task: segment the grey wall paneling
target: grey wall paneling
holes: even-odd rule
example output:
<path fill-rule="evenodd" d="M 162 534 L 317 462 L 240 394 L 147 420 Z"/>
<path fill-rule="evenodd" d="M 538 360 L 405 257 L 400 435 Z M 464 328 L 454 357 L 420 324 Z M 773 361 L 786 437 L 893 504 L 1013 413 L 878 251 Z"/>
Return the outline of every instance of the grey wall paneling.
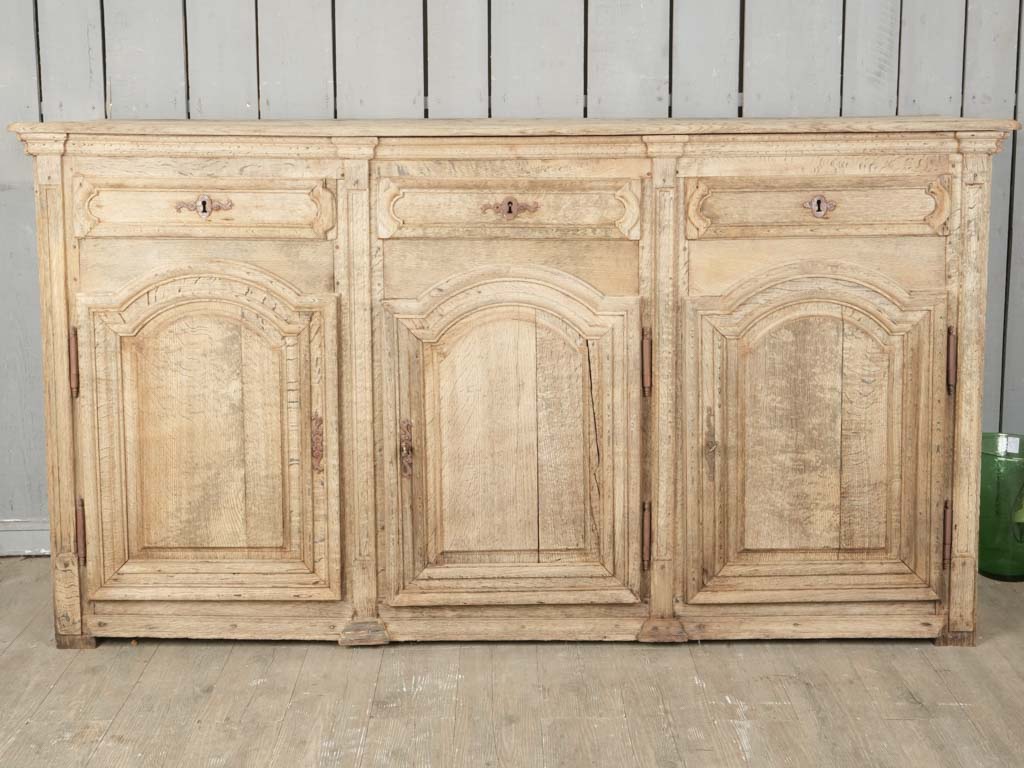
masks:
<path fill-rule="evenodd" d="M 842 114 L 846 116 L 866 116 L 895 115 L 897 107 L 898 77 L 900 50 L 900 0 L 846 0 L 844 29 Z"/>
<path fill-rule="evenodd" d="M 1015 0 L 969 0 L 967 7 L 966 32 L 964 51 L 963 114 L 976 117 L 1012 117 L 1014 113 L 1019 2 Z M 1001 152 L 993 158 L 993 173 L 988 281 L 988 303 L 986 323 L 986 349 L 983 410 L 983 429 L 991 431 L 998 430 L 1000 421 L 1003 359 L 1003 335 L 1012 160 L 1012 144 L 1008 141 Z"/>
<path fill-rule="evenodd" d="M 744 59 L 743 115 L 747 117 L 802 116 L 831 116 L 840 114 L 843 13 L 843 0 L 820 0 L 810 3 L 805 0 L 759 0 L 746 3 Z"/>
<path fill-rule="evenodd" d="M 36 0 L 37 30 L 31 0 L 0 0 L 0 126 L 14 120 L 120 118 L 242 118 L 421 117 L 484 117 L 572 117 L 587 116 L 660 116 L 668 114 L 668 85 L 674 117 L 929 114 L 1003 117 L 1016 113 L 1020 0 L 747 0 L 741 21 L 741 0 L 486 0 L 146 0 Z M 0 282 L 0 349 L 7 373 L 0 391 L 0 553 L 40 551 L 48 547 L 33 201 L 30 164 L 12 135 L 0 136 L 0 250 L 4 280 Z M 1013 183 L 1024 178 L 1024 153 L 1016 136 L 994 163 L 984 428 L 1024 432 L 1024 195 L 1013 194 Z"/>
<path fill-rule="evenodd" d="M 1004 360 L 1001 423 L 1002 432 L 1024 433 L 1024 194 L 1014 186 L 1018 183 L 1024 183 L 1024 146 L 1018 131 L 1013 138 L 1013 183 L 1011 221 L 1012 232 L 1010 253 L 1008 263 L 1005 321 L 1005 356 Z M 1024 66 L 1024 19 L 1020 19 L 1018 25 L 1018 71 Z M 1024 116 L 1020 106 L 1024 100 L 1024 78 L 1018 77 L 1016 97 L 1016 116 L 1018 120 Z"/>
<path fill-rule="evenodd" d="M 104 0 L 108 110 L 109 117 L 122 119 L 145 118 L 183 118 L 187 116 L 187 96 L 183 13 L 181 0 L 149 0 L 143 3 L 132 0 Z"/>
<path fill-rule="evenodd" d="M 739 107 L 740 37 L 740 0 L 722 0 L 712 3 L 701 0 L 675 0 L 673 16 L 672 67 L 672 117 L 737 117 Z"/>
<path fill-rule="evenodd" d="M 902 115 L 917 115 L 928 114 L 961 115 L 965 5 L 964 0 L 903 0 L 902 10 L 898 112 Z"/>
<path fill-rule="evenodd" d="M 252 0 L 186 0 L 186 22 L 188 57 L 189 111 L 191 118 L 214 119 L 245 119 L 259 117 L 256 28 L 256 3 Z"/>
<path fill-rule="evenodd" d="M 488 61 L 488 19 L 487 4 L 478 0 L 427 0 L 427 32 L 429 115 L 436 118 L 487 117 L 489 106 Z"/>
<path fill-rule="evenodd" d="M 258 39 L 260 94 L 260 114 L 262 118 L 295 119 L 332 118 L 335 113 L 335 94 L 331 0 L 258 0 Z"/>
<path fill-rule="evenodd" d="M 337 100 L 337 115 L 343 118 L 415 118 L 424 116 L 422 4 L 401 0 L 335 0 L 336 28 L 336 56 L 338 77 Z"/>
<path fill-rule="evenodd" d="M 59 0 L 37 0 L 39 48 L 40 90 L 42 94 L 42 115 L 46 120 L 80 120 L 101 119 L 105 117 L 105 95 L 103 47 L 103 27 L 100 0 L 81 0 L 72 4 Z"/>
<path fill-rule="evenodd" d="M 41 362 L 32 165 L 15 136 L 5 131 L 0 136 L 0 253 L 3 278 L 0 282 L 0 349 L 4 372 L 0 380 L 0 476 L 0 555 L 30 552 L 46 552 L 49 548 L 42 401 Z M 0 0 L 0 125 L 4 127 L 14 120 L 39 120 L 39 106 L 33 4 L 19 0 Z"/>
<path fill-rule="evenodd" d="M 669 113 L 670 0 L 648 0 L 638 3 L 624 3 L 619 0 L 590 0 L 588 16 L 587 59 L 587 116 L 603 118 L 638 117 L 667 117 Z"/>
<path fill-rule="evenodd" d="M 491 109 L 493 117 L 582 117 L 584 113 L 584 4 L 579 0 L 491 0 L 492 81 L 491 92 Z"/>

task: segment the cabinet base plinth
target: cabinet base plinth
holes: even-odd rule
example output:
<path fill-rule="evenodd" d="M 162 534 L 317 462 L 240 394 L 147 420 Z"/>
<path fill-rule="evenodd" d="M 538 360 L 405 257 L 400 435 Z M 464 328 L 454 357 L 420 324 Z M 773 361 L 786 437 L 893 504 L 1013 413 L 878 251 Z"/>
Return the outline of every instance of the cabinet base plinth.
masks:
<path fill-rule="evenodd" d="M 95 649 L 97 646 L 97 640 L 95 636 L 89 635 L 68 635 L 55 633 L 55 644 L 58 649 Z"/>
<path fill-rule="evenodd" d="M 391 642 L 385 624 L 381 621 L 376 619 L 366 620 L 352 621 L 344 627 L 338 641 L 339 645 L 348 646 L 367 646 L 384 645 Z"/>
<path fill-rule="evenodd" d="M 976 631 L 945 631 L 934 639 L 934 645 L 942 647 L 974 647 L 976 644 Z"/>
<path fill-rule="evenodd" d="M 684 643 L 689 640 L 681 622 L 677 619 L 669 618 L 651 618 L 644 622 L 637 636 L 637 642 L 654 643 Z"/>

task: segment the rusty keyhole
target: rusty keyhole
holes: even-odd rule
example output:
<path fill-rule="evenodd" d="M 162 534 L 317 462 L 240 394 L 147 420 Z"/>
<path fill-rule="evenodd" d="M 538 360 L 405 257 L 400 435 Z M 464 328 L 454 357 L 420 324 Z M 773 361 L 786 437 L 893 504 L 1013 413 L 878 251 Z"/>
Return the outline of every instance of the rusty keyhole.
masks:
<path fill-rule="evenodd" d="M 507 208 L 506 209 L 506 214 L 511 215 L 515 213 L 514 208 L 514 203 L 511 199 L 506 201 Z"/>

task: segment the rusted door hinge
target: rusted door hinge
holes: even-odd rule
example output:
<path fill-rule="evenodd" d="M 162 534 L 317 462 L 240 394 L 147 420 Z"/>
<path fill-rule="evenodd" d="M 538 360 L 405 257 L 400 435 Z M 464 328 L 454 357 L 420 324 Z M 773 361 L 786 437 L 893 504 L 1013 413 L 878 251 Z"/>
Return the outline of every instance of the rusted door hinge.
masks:
<path fill-rule="evenodd" d="M 942 567 L 944 571 L 950 567 L 952 552 L 953 524 L 952 521 L 952 506 L 949 500 L 945 500 L 943 514 L 943 537 L 942 560 Z"/>
<path fill-rule="evenodd" d="M 947 330 L 947 391 L 949 395 L 953 395 L 957 384 L 958 364 L 958 347 L 956 330 L 953 326 L 949 326 Z"/>
<path fill-rule="evenodd" d="M 651 329 L 645 326 L 642 330 L 641 358 L 642 374 L 642 388 L 644 397 L 649 397 L 652 389 L 652 342 Z"/>
<path fill-rule="evenodd" d="M 642 505 L 642 567 L 645 571 L 649 569 L 651 557 L 652 529 L 652 522 L 651 501 L 644 501 Z"/>
<path fill-rule="evenodd" d="M 76 552 L 79 564 L 84 565 L 86 561 L 85 515 L 84 499 L 80 497 L 76 500 L 75 511 Z"/>
<path fill-rule="evenodd" d="M 72 397 L 77 398 L 80 390 L 79 375 L 79 364 L 78 335 L 77 328 L 73 326 L 69 330 L 69 383 Z"/>

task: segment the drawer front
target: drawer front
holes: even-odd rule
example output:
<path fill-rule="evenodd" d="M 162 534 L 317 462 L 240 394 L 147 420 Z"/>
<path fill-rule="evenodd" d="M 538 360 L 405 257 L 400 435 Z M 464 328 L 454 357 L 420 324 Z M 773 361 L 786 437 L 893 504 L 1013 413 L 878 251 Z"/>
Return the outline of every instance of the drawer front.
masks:
<path fill-rule="evenodd" d="M 687 207 L 686 235 L 690 239 L 784 237 L 843 235 L 946 235 L 951 204 L 949 175 L 927 176 L 772 177 L 713 177 L 691 178 L 686 181 Z"/>
<path fill-rule="evenodd" d="M 555 238 L 640 239 L 640 179 L 450 179 L 386 176 L 378 184 L 378 238 Z"/>
<path fill-rule="evenodd" d="M 96 178 L 78 175 L 74 179 L 75 209 L 75 236 L 80 237 L 135 237 L 140 236 L 299 239 L 325 239 L 332 236 L 335 224 L 334 180 L 324 179 L 197 178 L 181 179 Z"/>

